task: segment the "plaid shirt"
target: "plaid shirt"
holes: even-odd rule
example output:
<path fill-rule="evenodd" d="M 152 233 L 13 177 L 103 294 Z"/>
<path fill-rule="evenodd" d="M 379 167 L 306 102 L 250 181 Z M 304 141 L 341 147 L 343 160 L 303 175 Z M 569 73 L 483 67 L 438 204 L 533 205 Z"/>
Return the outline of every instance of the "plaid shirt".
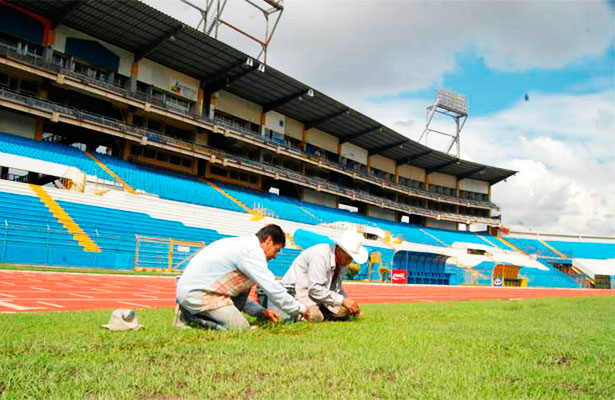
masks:
<path fill-rule="evenodd" d="M 256 236 L 247 236 L 221 239 L 210 244 L 196 254 L 188 264 L 177 285 L 177 302 L 189 311 L 195 313 L 214 310 L 226 306 L 233 305 L 232 298 L 249 290 L 254 284 L 258 284 L 265 292 L 270 300 L 279 306 L 279 308 L 290 314 L 305 312 L 305 306 L 297 302 L 293 297 L 289 295 L 281 284 L 275 280 L 273 273 L 268 269 L 265 255 Z"/>
<path fill-rule="evenodd" d="M 241 272 L 236 270 L 229 273 L 223 276 L 212 284 L 209 289 L 203 292 L 202 296 L 201 311 L 211 311 L 226 306 L 233 305 L 231 298 L 249 290 L 254 284 L 246 275 Z"/>

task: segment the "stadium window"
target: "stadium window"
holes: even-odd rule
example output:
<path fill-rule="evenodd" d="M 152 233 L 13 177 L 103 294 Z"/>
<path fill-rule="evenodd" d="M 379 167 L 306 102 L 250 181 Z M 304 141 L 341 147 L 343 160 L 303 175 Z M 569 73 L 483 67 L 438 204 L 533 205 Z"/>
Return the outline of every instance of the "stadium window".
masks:
<path fill-rule="evenodd" d="M 139 146 L 131 145 L 130 148 L 130 154 L 133 155 L 141 155 L 143 148 Z"/>
<path fill-rule="evenodd" d="M 171 155 L 169 161 L 172 164 L 177 165 L 181 165 L 181 161 L 182 161 L 181 157 L 180 157 L 176 155 Z"/>
<path fill-rule="evenodd" d="M 3 86 L 8 87 L 9 85 L 9 77 L 7 74 L 1 73 L 0 74 L 0 86 Z"/>
<path fill-rule="evenodd" d="M 38 90 L 38 85 L 37 83 L 24 80 L 20 80 L 20 91 L 25 92 L 31 93 L 32 94 L 36 94 Z"/>
<path fill-rule="evenodd" d="M 162 126 L 160 122 L 155 120 L 148 119 L 147 124 L 148 129 L 149 129 L 160 132 L 162 128 Z"/>
<path fill-rule="evenodd" d="M 279 120 L 279 125 L 280 127 L 284 127 L 284 121 L 283 120 Z"/>
<path fill-rule="evenodd" d="M 157 154 L 156 159 L 163 162 L 168 162 L 169 160 L 169 154 L 162 152 L 157 152 Z"/>
<path fill-rule="evenodd" d="M 250 175 L 249 178 L 249 182 L 252 184 L 256 184 L 257 182 L 257 176 L 255 175 Z"/>
<path fill-rule="evenodd" d="M 193 167 L 192 166 L 192 159 L 186 158 L 182 158 L 182 166 L 189 168 Z"/>
<path fill-rule="evenodd" d="M 211 164 L 210 169 L 211 174 L 218 175 L 216 176 L 226 177 L 228 172 L 226 169 L 221 168 L 217 166 L 212 165 Z"/>
<path fill-rule="evenodd" d="M 239 180 L 240 176 L 239 178 L 239 173 L 237 171 L 233 170 L 231 170 L 230 173 L 230 178 L 235 180 Z"/>
<path fill-rule="evenodd" d="M 150 158 L 155 159 L 156 154 L 155 150 L 154 150 L 150 148 L 144 148 L 143 152 L 143 156 L 147 158 Z"/>

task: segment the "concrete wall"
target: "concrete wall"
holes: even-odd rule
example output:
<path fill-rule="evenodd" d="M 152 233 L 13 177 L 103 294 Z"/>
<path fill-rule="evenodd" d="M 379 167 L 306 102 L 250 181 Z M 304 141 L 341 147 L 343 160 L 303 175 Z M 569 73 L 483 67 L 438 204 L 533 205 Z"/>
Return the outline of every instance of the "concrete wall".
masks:
<path fill-rule="evenodd" d="M 362 164 L 367 165 L 368 150 L 367 150 L 348 142 L 344 143 L 341 147 L 341 155 L 346 158 Z"/>
<path fill-rule="evenodd" d="M 134 54 L 126 50 L 90 36 L 86 34 L 63 25 L 59 25 L 55 30 L 55 42 L 54 49 L 63 53 L 65 52 L 66 38 L 71 37 L 81 39 L 92 40 L 96 41 L 106 48 L 119 56 L 120 60 L 118 72 L 125 76 L 131 76 L 131 69 L 134 59 Z"/>
<path fill-rule="evenodd" d="M 393 160 L 377 154 L 371 157 L 371 167 L 393 174 L 395 173 L 396 162 Z"/>
<path fill-rule="evenodd" d="M 431 184 L 451 188 L 456 188 L 456 177 L 454 176 L 435 172 L 429 175 L 429 184 Z"/>
<path fill-rule="evenodd" d="M 424 182 L 425 170 L 421 168 L 413 166 L 406 164 L 400 165 L 400 176 L 408 179 L 412 179 L 420 182 Z"/>
<path fill-rule="evenodd" d="M 489 186 L 488 182 L 470 179 L 464 179 L 459 182 L 459 189 L 461 190 L 479 193 L 488 194 Z"/>
<path fill-rule="evenodd" d="M 196 102 L 198 95 L 198 89 L 200 84 L 199 80 L 156 63 L 147 59 L 143 59 L 139 61 L 139 67 L 138 80 L 164 90 Z"/>
<path fill-rule="evenodd" d="M 303 129 L 304 127 L 302 123 L 289 117 L 285 117 L 286 121 L 286 125 L 284 131 L 285 135 L 301 141 L 303 140 Z"/>
<path fill-rule="evenodd" d="M 286 125 L 286 118 L 283 114 L 273 111 L 271 111 L 265 114 L 265 127 L 274 131 L 281 133 L 285 133 Z"/>
<path fill-rule="evenodd" d="M 36 124 L 36 118 L 26 115 L 2 109 L 0 109 L 0 132 L 10 133 L 27 138 L 33 139 L 35 138 Z"/>
<path fill-rule="evenodd" d="M 338 139 L 334 136 L 328 134 L 320 130 L 314 128 L 307 131 L 307 142 L 315 146 L 337 154 Z"/>
<path fill-rule="evenodd" d="M 304 188 L 302 191 L 302 200 L 308 202 L 325 206 L 335 208 L 337 208 L 337 201 L 336 196 L 327 193 L 319 192 L 310 189 Z"/>
<path fill-rule="evenodd" d="M 251 122 L 260 125 L 260 119 L 262 111 L 262 107 L 257 104 L 225 91 L 219 91 L 219 96 L 216 103 L 216 109 Z"/>
<path fill-rule="evenodd" d="M 375 206 L 369 205 L 367 207 L 367 215 L 373 217 L 389 220 L 391 221 L 395 221 L 395 211 L 380 208 Z"/>
<path fill-rule="evenodd" d="M 426 218 L 427 226 L 431 228 L 436 228 L 450 230 L 457 230 L 457 222 L 440 220 L 430 218 Z"/>

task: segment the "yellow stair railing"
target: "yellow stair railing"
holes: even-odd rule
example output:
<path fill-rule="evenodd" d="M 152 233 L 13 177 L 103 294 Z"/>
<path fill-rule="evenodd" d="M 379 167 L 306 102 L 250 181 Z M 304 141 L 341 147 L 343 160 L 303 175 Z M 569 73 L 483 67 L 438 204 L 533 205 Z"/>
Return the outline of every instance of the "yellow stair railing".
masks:
<path fill-rule="evenodd" d="M 43 187 L 29 183 L 30 188 L 35 192 L 42 202 L 59 222 L 72 234 L 74 240 L 78 242 L 86 252 L 101 252 L 100 247 L 95 243 L 54 199 L 47 193 Z"/>
<path fill-rule="evenodd" d="M 564 254 L 556 249 L 548 243 L 538 238 L 537 240 L 546 247 L 562 258 L 565 259 L 569 258 Z"/>
<path fill-rule="evenodd" d="M 84 153 L 94 161 L 104 170 L 110 175 L 119 183 L 121 184 L 125 191 L 126 191 L 132 194 L 137 194 L 136 190 L 133 188 L 126 182 L 120 177 L 94 156 L 87 151 L 84 150 Z"/>
<path fill-rule="evenodd" d="M 445 247 L 448 247 L 448 243 L 447 245 L 446 243 L 435 236 L 421 228 L 420 227 L 420 231 L 427 235 L 441 244 Z"/>
<path fill-rule="evenodd" d="M 526 253 L 505 239 L 500 236 L 496 236 L 498 240 L 499 240 L 511 249 L 522 254 L 527 255 Z"/>
<path fill-rule="evenodd" d="M 261 220 L 265 217 L 264 213 L 252 209 L 247 206 L 242 202 L 231 195 L 210 181 L 206 181 L 207 183 L 220 193 L 235 203 L 247 212 L 253 216 L 252 220 L 255 221 Z"/>

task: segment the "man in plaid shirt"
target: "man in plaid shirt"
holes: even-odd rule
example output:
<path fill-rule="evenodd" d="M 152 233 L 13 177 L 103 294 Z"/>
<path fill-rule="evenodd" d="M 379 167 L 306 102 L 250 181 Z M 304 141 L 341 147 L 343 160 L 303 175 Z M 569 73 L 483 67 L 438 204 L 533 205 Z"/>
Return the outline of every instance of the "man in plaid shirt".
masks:
<path fill-rule="evenodd" d="M 279 226 L 270 224 L 258 231 L 255 236 L 226 238 L 214 242 L 198 252 L 189 263 L 178 282 L 176 294 L 182 319 L 189 325 L 225 330 L 230 329 L 245 330 L 250 329 L 250 325 L 240 310 L 257 317 L 267 319 L 276 323 L 280 321 L 280 314 L 273 310 L 265 309 L 248 298 L 249 291 L 254 284 L 258 284 L 271 300 L 282 310 L 291 315 L 306 314 L 306 307 L 294 299 L 275 278 L 267 266 L 268 261 L 275 258 L 277 254 L 285 245 L 285 234 Z"/>

